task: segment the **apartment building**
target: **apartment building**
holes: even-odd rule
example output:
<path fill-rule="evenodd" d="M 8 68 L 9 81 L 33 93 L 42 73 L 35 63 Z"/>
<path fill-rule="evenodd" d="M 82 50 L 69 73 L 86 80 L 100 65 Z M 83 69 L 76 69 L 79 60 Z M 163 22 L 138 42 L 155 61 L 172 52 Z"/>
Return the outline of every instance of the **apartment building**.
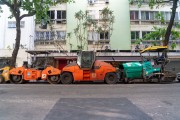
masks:
<path fill-rule="evenodd" d="M 6 5 L 1 5 L 3 11 L 4 12 L 0 13 L 0 22 L 1 26 L 0 39 L 0 58 L 9 58 L 11 57 L 13 49 L 14 49 L 16 34 L 16 22 L 14 18 L 10 19 L 11 18 L 7 18 L 11 15 L 9 9 Z M 26 61 L 30 59 L 25 51 L 30 49 L 34 49 L 34 28 L 35 26 L 34 21 L 34 17 L 26 17 L 28 18 L 23 18 L 21 22 L 21 39 L 19 53 L 17 57 L 17 66 L 21 66 L 24 60 L 25 61 Z M 25 13 L 25 11 L 22 11 L 22 13 Z M 0 59 L 0 64 L 1 62 L 1 60 L 3 59 Z"/>
<path fill-rule="evenodd" d="M 160 45 L 162 44 L 162 38 L 157 38 L 146 40 L 145 39 L 146 34 L 151 33 L 149 32 L 156 31 L 152 28 L 155 26 L 160 28 L 161 27 L 165 27 L 168 25 L 171 15 L 172 2 L 165 5 L 157 7 L 155 6 L 153 9 L 149 8 L 149 7 L 146 1 L 145 1 L 140 8 L 136 5 L 130 5 L 130 14 L 131 32 L 131 40 L 132 44 L 135 44 L 138 39 L 142 39 L 144 41 L 142 42 L 144 46 L 153 45 L 153 44 Z M 171 50 L 171 47 L 170 47 L 172 43 L 176 43 L 177 45 L 176 50 L 180 49 L 180 42 L 179 38 L 175 40 L 174 41 L 173 37 L 170 37 L 169 47 Z M 178 23 L 180 20 L 180 9 L 178 6 L 175 18 L 175 23 Z M 162 24 L 157 18 L 157 14 L 161 14 L 164 18 L 165 24 Z"/>
<path fill-rule="evenodd" d="M 85 50 L 102 50 L 106 49 L 117 50 L 128 50 L 132 49 L 132 45 L 136 46 L 138 38 L 143 40 L 143 46 L 146 46 L 156 44 L 158 45 L 162 43 L 162 38 L 157 38 L 149 40 L 144 40 L 145 35 L 153 31 L 154 31 L 153 27 L 165 27 L 169 23 L 171 12 L 172 3 L 169 3 L 163 6 L 155 7 L 151 10 L 145 1 L 140 8 L 136 5 L 129 5 L 129 2 L 126 0 L 119 0 L 121 1 L 113 0 L 84 0 L 82 1 L 77 1 L 74 3 L 67 4 L 63 4 L 51 7 L 48 13 L 51 20 L 51 27 L 48 23 L 47 29 L 41 29 L 43 28 L 40 24 L 36 25 L 35 33 L 35 49 L 42 49 L 59 50 L 66 51 L 77 50 L 78 43 L 77 42 L 77 38 L 74 33 L 74 30 L 77 26 L 77 21 L 75 18 L 75 13 L 82 9 L 83 12 L 87 11 L 88 15 L 95 21 L 101 25 L 101 10 L 106 7 L 113 11 L 115 18 L 115 22 L 113 25 L 113 32 L 111 38 L 108 30 L 105 36 L 101 34 L 103 33 L 98 33 L 91 30 L 87 30 L 86 34 L 87 38 L 87 44 L 83 45 Z M 174 40 L 171 36 L 169 45 L 170 47 L 172 43 L 176 43 L 178 46 L 174 49 L 180 49 L 180 40 Z M 160 12 L 164 18 L 166 25 L 162 24 L 156 17 Z M 176 16 L 175 19 L 175 23 L 178 23 L 180 19 L 180 8 L 177 8 Z M 67 33 L 72 33 L 71 37 L 67 39 Z"/>
<path fill-rule="evenodd" d="M 91 17 L 97 24 L 101 24 L 101 18 L 100 14 L 102 10 L 103 9 L 107 7 L 111 10 L 113 11 L 113 15 L 115 16 L 115 21 L 113 25 L 113 32 L 111 37 L 110 38 L 110 33 L 108 30 L 103 36 L 102 33 L 98 33 L 95 31 L 89 30 L 87 29 L 85 33 L 86 41 L 84 45 L 84 50 L 103 50 L 107 49 L 116 50 L 131 50 L 130 29 L 129 2 L 126 0 L 82 0 L 80 1 L 78 0 L 73 3 L 63 4 L 51 7 L 48 13 L 52 23 L 47 25 L 47 29 L 41 29 L 44 27 L 40 24 L 36 24 L 35 37 L 35 48 L 39 50 L 47 49 L 51 50 L 55 50 L 59 49 L 61 51 L 65 51 L 78 50 L 77 45 L 78 47 L 77 37 L 74 33 L 74 30 L 77 26 L 77 20 L 75 17 L 75 13 L 81 10 L 85 13 L 87 10 L 89 17 Z M 70 39 L 68 38 L 67 37 L 67 33 L 72 33 Z"/>

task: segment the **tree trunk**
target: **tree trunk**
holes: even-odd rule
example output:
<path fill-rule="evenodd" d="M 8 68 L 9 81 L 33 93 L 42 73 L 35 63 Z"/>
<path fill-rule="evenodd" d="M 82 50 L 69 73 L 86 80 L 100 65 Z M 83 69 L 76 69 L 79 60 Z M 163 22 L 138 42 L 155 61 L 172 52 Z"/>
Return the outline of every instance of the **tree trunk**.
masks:
<path fill-rule="evenodd" d="M 174 22 L 176 12 L 177 4 L 178 0 L 173 0 L 172 15 L 171 13 L 170 23 L 169 23 L 167 28 L 166 31 L 165 36 L 165 40 L 163 41 L 163 45 L 166 46 L 167 46 L 169 42 L 169 38 L 171 34 L 171 32 Z"/>
<path fill-rule="evenodd" d="M 20 44 L 21 34 L 20 22 L 20 18 L 18 17 L 16 17 L 16 36 L 15 43 L 15 47 L 13 51 L 12 56 L 10 63 L 11 68 L 12 67 L 15 67 L 16 63 L 16 59 L 18 54 Z"/>

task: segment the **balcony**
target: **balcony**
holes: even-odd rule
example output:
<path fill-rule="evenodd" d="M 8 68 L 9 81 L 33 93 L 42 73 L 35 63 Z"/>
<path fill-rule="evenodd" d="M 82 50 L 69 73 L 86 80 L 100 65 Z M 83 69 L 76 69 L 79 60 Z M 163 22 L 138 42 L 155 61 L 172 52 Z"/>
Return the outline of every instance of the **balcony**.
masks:
<path fill-rule="evenodd" d="M 130 20 L 131 25 L 168 25 L 170 21 L 168 20 L 165 21 L 165 23 L 162 23 L 158 20 L 140 20 L 136 19 L 138 20 Z M 180 21 L 178 20 L 174 21 L 175 23 L 179 23 Z"/>

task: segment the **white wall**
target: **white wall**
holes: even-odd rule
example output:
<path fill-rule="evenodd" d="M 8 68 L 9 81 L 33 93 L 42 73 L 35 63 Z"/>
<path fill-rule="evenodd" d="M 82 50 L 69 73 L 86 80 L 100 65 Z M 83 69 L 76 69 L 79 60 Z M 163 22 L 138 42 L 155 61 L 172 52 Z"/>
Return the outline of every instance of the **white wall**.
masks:
<path fill-rule="evenodd" d="M 23 61 L 30 61 L 30 55 L 26 53 L 28 52 L 24 52 L 27 50 L 25 49 L 20 49 L 18 53 L 17 60 L 16 58 L 16 63 L 17 67 L 19 67 L 23 65 Z M 0 57 L 11 57 L 12 53 L 13 50 L 1 49 L 0 52 Z"/>
<path fill-rule="evenodd" d="M 8 28 L 8 21 L 15 21 L 15 19 L 9 19 L 8 17 L 10 16 L 10 12 L 8 7 L 4 5 L 2 5 L 3 13 L 0 13 L 0 47 L 0 57 L 11 57 L 13 49 L 13 45 L 15 42 L 16 32 L 16 28 Z M 27 57 L 27 53 L 25 51 L 28 49 L 34 49 L 34 28 L 35 30 L 34 16 L 32 17 L 27 17 L 22 19 L 22 21 L 25 21 L 25 25 L 24 28 L 21 28 L 21 40 L 20 44 L 24 45 L 24 46 L 23 50 L 20 46 L 20 48 L 17 59 L 17 66 L 21 66 L 23 62 L 28 60 Z M 24 13 L 25 13 L 25 11 L 21 12 Z"/>
<path fill-rule="evenodd" d="M 5 30 L 6 26 L 7 12 L 8 11 L 7 7 L 6 7 L 3 5 L 1 6 L 3 10 L 3 13 L 0 13 L 0 32 L 1 30 L 0 35 L 0 49 L 3 49 L 5 45 L 4 38 L 5 38 L 5 34 L 6 28 Z"/>
<path fill-rule="evenodd" d="M 8 21 L 15 21 L 14 17 L 13 19 L 9 19 L 8 17 L 10 16 L 9 8 L 7 6 L 3 5 L 2 4 L 3 13 L 0 13 L 0 25 L 1 23 L 0 28 L 1 29 L 0 36 L 0 49 L 7 49 L 7 48 L 9 45 L 11 49 L 13 49 L 13 45 L 15 42 L 16 32 L 16 28 L 8 28 Z M 21 44 L 26 46 L 27 49 L 31 48 L 31 50 L 34 45 L 33 46 L 34 41 L 33 43 L 34 36 L 34 25 L 35 27 L 34 21 L 34 17 L 26 17 L 28 18 L 23 18 L 22 21 L 25 21 L 25 24 L 24 28 L 21 28 Z M 30 41 L 30 35 L 33 36 L 33 38 L 32 36 Z M 21 13 L 25 13 L 24 11 Z"/>

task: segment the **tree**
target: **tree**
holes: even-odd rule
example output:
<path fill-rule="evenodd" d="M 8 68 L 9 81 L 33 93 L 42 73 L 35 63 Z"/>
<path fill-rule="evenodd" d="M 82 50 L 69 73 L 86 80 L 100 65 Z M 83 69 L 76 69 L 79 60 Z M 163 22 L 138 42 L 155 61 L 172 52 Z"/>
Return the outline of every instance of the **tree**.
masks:
<path fill-rule="evenodd" d="M 94 32 L 102 35 L 104 39 L 110 39 L 110 38 L 112 34 L 113 29 L 113 25 L 115 18 L 113 14 L 113 11 L 106 7 L 105 8 L 101 10 L 100 15 L 100 22 L 98 23 L 97 19 L 92 18 L 92 17 L 89 12 L 89 11 L 84 12 L 82 11 L 81 10 L 76 13 L 75 12 L 75 17 L 77 20 L 77 26 L 74 30 L 74 33 L 77 39 L 78 49 L 81 50 L 85 49 L 84 46 L 86 46 L 88 42 L 87 43 L 88 37 L 88 33 L 86 36 L 86 33 L 91 31 L 91 32 L 95 33 Z M 92 33 L 92 37 L 94 41 L 95 35 L 94 37 Z M 103 48 L 104 44 L 102 44 L 101 49 Z M 99 43 L 99 41 L 97 46 L 98 48 Z"/>
<path fill-rule="evenodd" d="M 110 39 L 111 35 L 112 37 L 113 26 L 115 19 L 115 17 L 112 10 L 111 10 L 107 7 L 105 8 L 101 11 L 100 17 L 101 15 L 100 19 L 102 20 L 102 24 L 100 24 L 97 31 L 100 33 L 102 33 L 104 37 L 102 38 L 106 39 Z M 101 46 L 101 50 L 103 48 L 104 44 Z M 109 38 L 107 38 L 108 35 Z"/>
<path fill-rule="evenodd" d="M 177 6 L 178 8 L 177 4 L 179 0 L 150 0 L 146 3 L 148 3 L 150 8 L 153 8 L 155 6 L 157 7 L 162 6 L 167 3 L 170 3 L 171 1 L 172 5 L 172 9 L 171 7 L 172 12 L 171 16 L 170 21 L 166 29 L 164 36 L 163 45 L 166 46 L 168 45 L 170 36 L 171 34 L 172 28 L 174 24 L 174 22 Z M 130 2 L 130 4 L 138 4 L 139 8 L 141 6 L 144 0 L 129 0 Z"/>
<path fill-rule="evenodd" d="M 143 39 L 148 40 L 160 40 L 160 39 L 164 40 L 165 39 L 166 29 L 165 27 L 153 27 L 153 31 L 148 34 L 145 35 Z M 171 36 L 169 37 L 173 40 L 177 40 L 175 39 L 180 38 L 180 32 L 175 30 L 176 29 L 172 29 L 171 32 Z M 171 47 L 173 50 L 176 46 L 176 43 L 174 42 L 172 42 Z"/>
<path fill-rule="evenodd" d="M 75 17 L 77 20 L 77 26 L 74 30 L 74 33 L 77 39 L 77 46 L 78 50 L 83 50 L 86 48 L 83 48 L 87 45 L 86 36 L 86 32 L 87 26 L 86 22 L 88 18 L 87 17 L 86 11 L 85 13 L 81 10 L 75 13 Z"/>
<path fill-rule="evenodd" d="M 15 67 L 16 60 L 20 45 L 21 35 L 21 33 L 20 22 L 23 18 L 32 16 L 36 15 L 36 19 L 37 21 L 41 21 L 43 17 L 44 22 L 48 20 L 47 10 L 48 11 L 50 6 L 55 5 L 61 3 L 74 1 L 72 0 L 58 0 L 55 2 L 54 2 L 51 0 L 0 0 L 0 5 L 5 5 L 9 7 L 11 14 L 10 18 L 12 18 L 14 17 L 16 21 L 16 34 L 15 43 L 15 47 L 12 53 L 12 56 L 10 61 L 10 65 L 11 67 Z M 26 11 L 26 13 L 24 14 L 21 13 L 22 9 L 24 11 Z M 1 9 L 0 10 L 2 13 Z"/>

